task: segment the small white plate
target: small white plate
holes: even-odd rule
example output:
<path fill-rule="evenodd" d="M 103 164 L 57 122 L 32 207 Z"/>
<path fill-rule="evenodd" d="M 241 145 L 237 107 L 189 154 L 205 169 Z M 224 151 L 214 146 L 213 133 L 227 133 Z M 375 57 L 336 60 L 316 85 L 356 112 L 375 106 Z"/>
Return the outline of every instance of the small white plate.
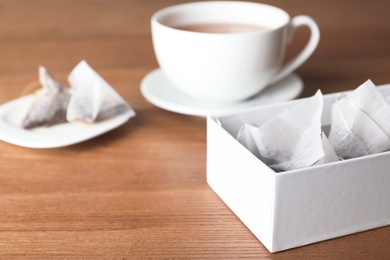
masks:
<path fill-rule="evenodd" d="M 39 127 L 34 129 L 28 130 L 22 128 L 21 123 L 34 98 L 34 95 L 28 95 L 6 103 L 0 106 L 0 140 L 16 145 L 31 148 L 52 148 L 66 146 L 78 143 L 95 137 L 118 127 L 128 121 L 134 115 L 133 111 L 126 112 L 110 119 L 104 121 L 91 124 L 77 123 L 65 123 L 56 125 L 49 127 Z"/>
<path fill-rule="evenodd" d="M 156 69 L 145 76 L 141 83 L 141 91 L 144 97 L 151 103 L 161 108 L 166 110 L 183 114 L 200 116 L 215 115 L 226 115 L 231 113 L 235 113 L 243 111 L 253 107 L 272 103 L 276 102 L 289 100 L 297 97 L 303 89 L 303 83 L 299 76 L 293 73 L 282 80 L 268 87 L 252 98 L 241 102 L 225 104 L 215 104 L 208 102 L 194 99 L 177 90 L 165 76 L 160 69 Z"/>

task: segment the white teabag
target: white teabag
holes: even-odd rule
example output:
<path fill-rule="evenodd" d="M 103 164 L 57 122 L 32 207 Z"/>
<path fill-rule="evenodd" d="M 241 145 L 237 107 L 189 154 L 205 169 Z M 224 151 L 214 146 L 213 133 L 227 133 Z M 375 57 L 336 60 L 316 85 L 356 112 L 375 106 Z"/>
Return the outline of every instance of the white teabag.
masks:
<path fill-rule="evenodd" d="M 26 129 L 30 129 L 35 127 L 44 126 L 50 126 L 61 123 L 66 122 L 66 114 L 67 108 L 69 101 L 70 95 L 69 90 L 52 77 L 52 75 L 48 72 L 46 68 L 39 66 L 39 80 L 42 88 L 36 91 L 34 100 L 27 114 L 22 122 L 22 127 Z"/>
<path fill-rule="evenodd" d="M 376 88 L 372 82 L 368 80 L 352 92 L 345 95 L 334 104 L 332 108 L 332 116 L 331 129 L 329 137 L 329 141 L 336 152 L 342 158 L 346 159 L 382 152 L 390 149 L 390 106 L 386 99 Z"/>
<path fill-rule="evenodd" d="M 311 166 L 315 164 L 339 160 L 333 151 L 328 157 L 323 148 L 323 139 L 321 125 L 321 118 L 323 107 L 323 97 L 321 92 L 318 90 L 314 96 L 290 108 L 275 116 L 265 123 L 258 127 L 252 124 L 245 124 L 239 134 L 238 139 L 245 147 L 271 168 L 277 171 L 284 171 L 302 168 Z"/>
<path fill-rule="evenodd" d="M 72 93 L 67 112 L 67 120 L 71 122 L 76 121 L 82 121 L 90 123 L 97 121 L 101 121 L 126 112 L 131 112 L 131 117 L 135 115 L 135 112 L 119 94 L 96 72 L 84 61 L 81 61 L 72 71 L 69 76 L 68 80 L 71 86 Z"/>

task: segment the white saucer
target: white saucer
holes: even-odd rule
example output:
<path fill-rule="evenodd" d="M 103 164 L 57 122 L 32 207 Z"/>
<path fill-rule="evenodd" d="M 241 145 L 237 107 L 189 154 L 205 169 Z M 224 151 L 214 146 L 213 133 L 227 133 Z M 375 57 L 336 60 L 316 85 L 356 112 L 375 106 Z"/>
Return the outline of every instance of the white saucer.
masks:
<path fill-rule="evenodd" d="M 65 123 L 48 127 L 41 127 L 30 130 L 23 129 L 20 125 L 27 111 L 33 100 L 33 95 L 28 95 L 6 103 L 0 106 L 0 140 L 20 146 L 32 148 L 52 148 L 65 146 L 81 142 L 95 137 L 111 130 L 125 123 L 134 115 L 133 111 L 126 112 L 110 119 L 100 122 L 91 124 L 77 123 Z"/>
<path fill-rule="evenodd" d="M 276 102 L 290 100 L 297 97 L 303 89 L 303 83 L 299 76 L 293 73 L 282 80 L 270 86 L 255 96 L 250 99 L 236 103 L 222 104 L 214 104 L 191 98 L 175 88 L 165 76 L 160 69 L 156 69 L 145 76 L 141 83 L 141 91 L 144 97 L 151 103 L 161 108 L 166 110 L 183 114 L 200 116 L 215 115 L 225 115 L 240 112 L 258 106 Z"/>

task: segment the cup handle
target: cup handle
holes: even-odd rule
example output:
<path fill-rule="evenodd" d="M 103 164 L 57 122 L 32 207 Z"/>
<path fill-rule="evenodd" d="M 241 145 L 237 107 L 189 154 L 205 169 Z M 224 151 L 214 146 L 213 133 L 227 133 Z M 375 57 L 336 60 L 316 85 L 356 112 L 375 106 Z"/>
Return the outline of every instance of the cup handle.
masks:
<path fill-rule="evenodd" d="M 316 23 L 313 19 L 308 16 L 301 15 L 293 18 L 290 24 L 290 27 L 288 32 L 288 36 L 287 40 L 290 42 L 296 29 L 301 26 L 308 26 L 311 32 L 310 38 L 308 42 L 302 51 L 294 58 L 283 66 L 277 74 L 271 81 L 270 84 L 274 83 L 282 79 L 291 73 L 309 58 L 316 48 L 318 44 L 320 38 L 320 34 L 319 29 Z"/>

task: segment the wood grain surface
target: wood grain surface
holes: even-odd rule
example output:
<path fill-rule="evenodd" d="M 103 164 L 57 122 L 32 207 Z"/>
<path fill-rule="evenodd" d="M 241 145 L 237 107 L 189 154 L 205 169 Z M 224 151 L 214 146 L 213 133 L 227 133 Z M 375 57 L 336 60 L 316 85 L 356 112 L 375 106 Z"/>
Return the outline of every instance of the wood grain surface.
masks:
<path fill-rule="evenodd" d="M 38 79 L 38 65 L 45 65 L 57 79 L 65 83 L 68 73 L 81 59 L 85 59 L 137 110 L 137 117 L 113 131 L 83 143 L 56 149 L 29 149 L 0 142 L 0 259 L 275 259 L 390 259 L 390 226 L 322 242 L 274 254 L 270 254 L 208 186 L 206 182 L 206 124 L 204 118 L 182 115 L 162 110 L 148 103 L 140 93 L 140 82 L 147 73 L 158 67 L 153 51 L 150 33 L 150 16 L 161 8 L 185 1 L 163 0 L 1 0 L 0 5 L 0 104 L 21 96 L 28 84 Z M 296 72 L 304 79 L 305 87 L 302 96 L 310 96 L 319 88 L 325 93 L 353 89 L 369 78 L 379 85 L 390 83 L 390 0 L 293 0 L 263 0 L 286 10 L 292 16 L 303 14 L 311 15 L 320 25 L 321 39 L 316 53 Z M 301 47 L 308 37 L 306 29 L 301 29 L 286 54 L 291 58 Z"/>

